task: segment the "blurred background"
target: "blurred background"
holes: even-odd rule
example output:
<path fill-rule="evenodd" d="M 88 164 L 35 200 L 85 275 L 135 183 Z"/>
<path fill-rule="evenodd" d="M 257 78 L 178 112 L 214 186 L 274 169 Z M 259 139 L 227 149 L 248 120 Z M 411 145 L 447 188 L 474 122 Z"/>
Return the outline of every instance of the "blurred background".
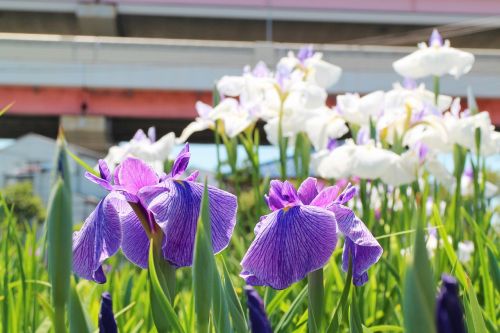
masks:
<path fill-rule="evenodd" d="M 73 151 L 92 165 L 113 144 L 130 139 L 138 128 L 157 127 L 158 137 L 173 130 L 177 135 L 196 116 L 195 103 L 198 99 L 210 103 L 214 81 L 224 75 L 240 74 L 245 65 L 253 65 L 261 59 L 271 66 L 289 50 L 296 50 L 305 43 L 313 43 L 317 51 L 323 52 L 326 60 L 344 68 L 340 82 L 330 89 L 332 103 L 336 93 L 353 92 L 365 93 L 378 89 L 390 90 L 392 83 L 402 80 L 392 69 L 392 62 L 414 50 L 418 42 L 426 41 L 435 26 L 456 47 L 469 49 L 476 57 L 476 62 L 471 72 L 458 81 L 448 77 L 442 80 L 442 93 L 457 96 L 466 96 L 468 86 L 472 86 L 480 108 L 489 111 L 496 126 L 500 126 L 500 0 L 171 0 L 0 0 L 0 105 L 14 104 L 0 119 L 0 188 L 25 180 L 31 182 L 36 192 L 46 201 L 52 154 L 58 126 L 63 126 Z M 74 172 L 78 207 L 93 206 L 99 193 L 94 186 L 87 186 L 80 172 Z M 190 142 L 206 143 L 212 140 L 211 132 L 201 132 L 191 137 Z M 75 214 L 84 217 L 88 210 L 83 208 Z"/>

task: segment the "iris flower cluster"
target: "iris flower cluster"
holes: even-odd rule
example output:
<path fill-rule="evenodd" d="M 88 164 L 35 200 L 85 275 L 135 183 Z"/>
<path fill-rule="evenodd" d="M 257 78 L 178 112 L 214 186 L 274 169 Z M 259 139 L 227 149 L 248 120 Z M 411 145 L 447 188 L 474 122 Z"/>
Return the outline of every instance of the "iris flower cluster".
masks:
<path fill-rule="evenodd" d="M 131 157 L 127 158 L 111 173 L 103 160 L 99 161 L 99 176 L 87 172 L 87 178 L 109 191 L 86 220 L 82 227 L 73 237 L 73 269 L 80 277 L 100 283 L 106 283 L 106 278 L 101 264 L 121 249 L 126 258 L 141 268 L 147 268 L 151 234 L 163 232 L 163 258 L 175 267 L 191 266 L 193 261 L 193 248 L 203 189 L 203 184 L 196 182 L 198 171 L 185 178 L 181 178 L 188 165 L 190 157 L 189 148 L 187 144 L 177 157 L 169 174 L 157 174 L 149 165 L 138 159 Z M 249 285 L 265 285 L 277 289 L 283 289 L 302 279 L 309 273 L 326 265 L 337 243 L 339 230 L 345 235 L 342 268 L 347 271 L 350 255 L 353 262 L 353 280 L 356 285 L 363 285 L 368 279 L 367 271 L 382 255 L 383 249 L 364 224 L 345 204 L 356 195 L 356 188 L 349 185 L 341 194 L 338 186 L 322 187 L 315 178 L 309 177 L 301 185 L 297 191 L 289 181 L 273 180 L 266 201 L 272 212 L 262 217 L 255 227 L 256 237 L 242 260 L 242 276 Z M 213 252 L 218 253 L 228 245 L 236 222 L 237 201 L 234 195 L 209 185 L 208 190 Z"/>
<path fill-rule="evenodd" d="M 160 232 L 164 234 L 162 248 L 164 259 L 176 267 L 191 266 L 193 261 L 193 249 L 204 184 L 195 181 L 198 175 L 197 171 L 182 180 L 182 175 L 187 168 L 190 157 L 189 147 L 187 144 L 177 157 L 169 174 L 155 172 L 153 168 L 140 159 L 128 157 L 111 173 L 105 162 L 99 160 L 99 177 L 86 172 L 87 178 L 109 191 L 86 220 L 80 230 L 73 235 L 73 270 L 80 277 L 100 283 L 105 283 L 106 279 L 102 266 L 103 262 L 121 249 L 126 258 L 141 268 L 148 268 L 149 239 L 152 234 Z M 208 185 L 213 252 L 217 253 L 223 250 L 229 243 L 236 221 L 237 201 L 235 195 Z"/>

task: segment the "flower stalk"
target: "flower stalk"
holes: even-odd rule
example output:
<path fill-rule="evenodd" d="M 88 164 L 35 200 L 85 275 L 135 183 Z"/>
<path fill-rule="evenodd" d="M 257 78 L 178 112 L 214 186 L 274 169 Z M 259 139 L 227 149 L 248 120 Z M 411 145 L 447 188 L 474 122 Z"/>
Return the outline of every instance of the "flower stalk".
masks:
<path fill-rule="evenodd" d="M 321 268 L 308 274 L 308 329 L 309 333 L 316 333 L 323 332 L 323 322 L 322 322 L 324 303 L 324 294 L 323 273 L 323 269 Z"/>

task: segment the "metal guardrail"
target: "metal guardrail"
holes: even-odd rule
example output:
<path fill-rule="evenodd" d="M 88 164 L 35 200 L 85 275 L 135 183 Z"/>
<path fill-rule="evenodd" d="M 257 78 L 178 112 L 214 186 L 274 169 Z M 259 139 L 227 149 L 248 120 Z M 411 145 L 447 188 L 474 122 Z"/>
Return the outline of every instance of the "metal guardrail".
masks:
<path fill-rule="evenodd" d="M 39 35 L 0 33 L 0 85 L 71 86 L 75 87 L 157 89 L 211 90 L 215 80 L 224 75 L 239 74 L 245 65 L 253 65 L 261 59 L 272 66 L 290 50 L 296 50 L 302 45 L 286 43 L 207 41 L 138 38 Z M 392 62 L 415 49 L 408 47 L 394 47 L 339 45 L 318 45 L 317 49 L 324 53 L 324 58 L 342 67 L 344 71 L 341 80 L 331 89 L 332 93 L 349 91 L 366 92 L 378 89 L 390 89 L 392 83 L 401 79 L 392 69 Z M 453 95 L 466 95 L 467 86 L 472 86 L 477 97 L 500 97 L 500 51 L 476 49 L 470 51 L 476 55 L 476 62 L 471 72 L 458 80 L 448 77 L 442 81 L 442 92 Z"/>

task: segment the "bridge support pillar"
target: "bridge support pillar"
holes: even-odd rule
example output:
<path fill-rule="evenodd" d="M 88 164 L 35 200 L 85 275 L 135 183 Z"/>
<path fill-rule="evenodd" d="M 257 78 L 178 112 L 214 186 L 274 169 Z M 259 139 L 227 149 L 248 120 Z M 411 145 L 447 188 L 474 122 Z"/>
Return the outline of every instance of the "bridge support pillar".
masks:
<path fill-rule="evenodd" d="M 80 115 L 76 116 L 72 115 L 65 115 L 60 117 L 60 123 L 65 133 L 68 142 L 93 150 L 97 152 L 106 153 L 111 144 L 108 133 L 109 133 L 109 128 L 107 120 L 104 116 L 96 116 Z"/>

